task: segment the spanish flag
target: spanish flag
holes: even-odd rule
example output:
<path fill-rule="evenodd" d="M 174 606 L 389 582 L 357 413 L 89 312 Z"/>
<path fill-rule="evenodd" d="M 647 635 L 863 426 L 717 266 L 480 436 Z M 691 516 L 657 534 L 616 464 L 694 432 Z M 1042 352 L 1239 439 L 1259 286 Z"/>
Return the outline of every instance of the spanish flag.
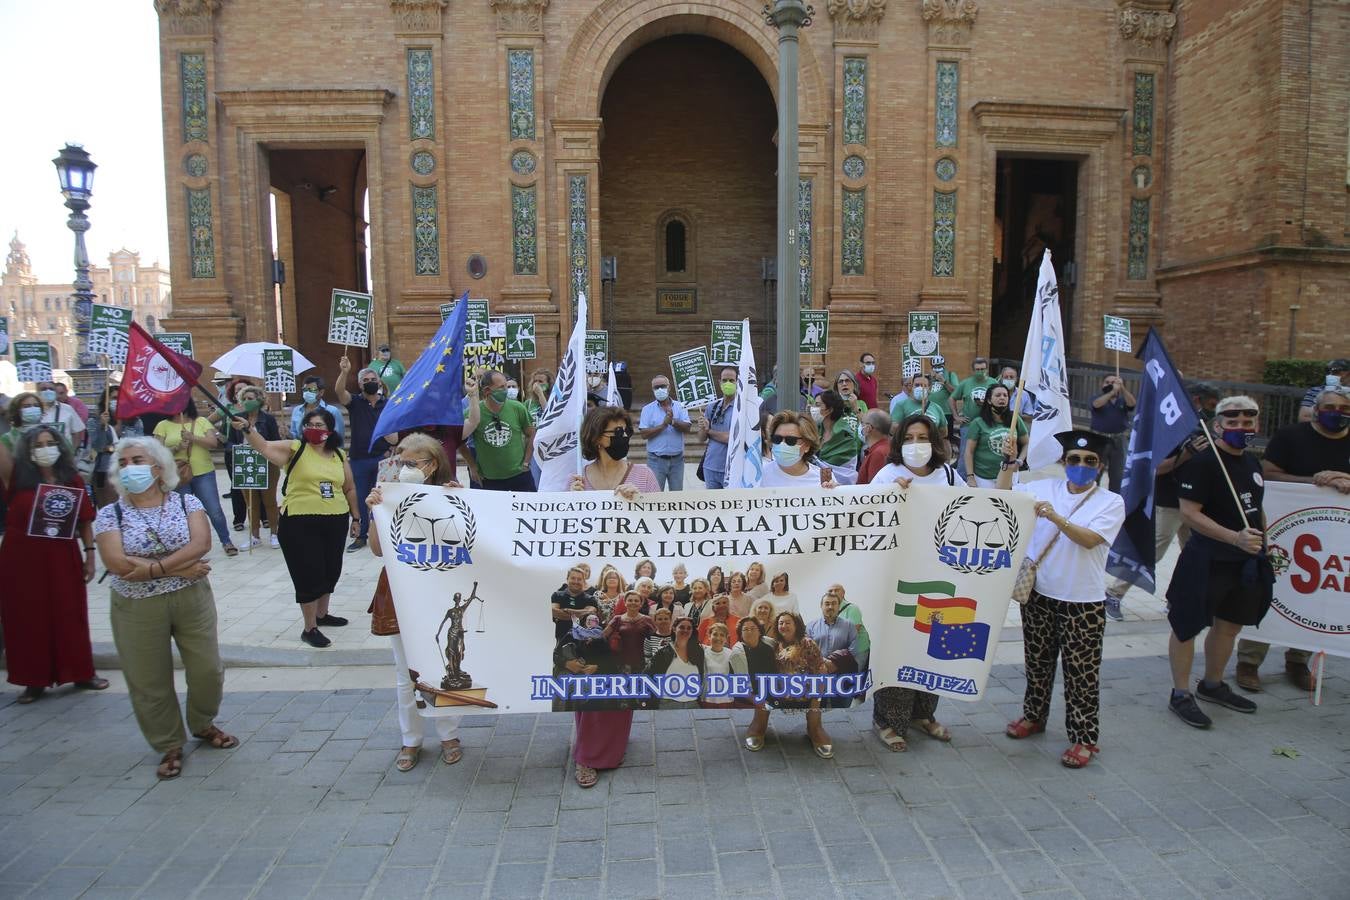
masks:
<path fill-rule="evenodd" d="M 977 603 L 973 598 L 955 597 L 955 585 L 949 582 L 937 581 L 912 583 L 901 580 L 897 584 L 897 592 L 917 597 L 917 602 L 913 605 L 897 602 L 894 606 L 894 614 L 901 617 L 913 617 L 915 630 L 930 634 L 934 624 L 952 625 L 974 623 Z M 948 597 L 936 597 L 929 594 L 946 594 Z"/>

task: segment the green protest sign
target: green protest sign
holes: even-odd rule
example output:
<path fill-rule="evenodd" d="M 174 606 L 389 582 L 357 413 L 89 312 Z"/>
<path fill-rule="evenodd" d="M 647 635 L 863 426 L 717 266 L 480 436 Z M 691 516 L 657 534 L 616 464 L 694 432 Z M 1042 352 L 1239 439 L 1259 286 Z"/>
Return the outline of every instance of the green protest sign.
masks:
<path fill-rule="evenodd" d="M 902 346 L 902 377 L 907 380 L 922 372 L 922 358 L 914 354 L 908 342 Z"/>
<path fill-rule="evenodd" d="M 585 338 L 585 371 L 589 374 L 607 374 L 609 355 L 609 343 L 608 332 L 604 330 L 587 330 Z"/>
<path fill-rule="evenodd" d="M 9 325 L 7 317 L 0 316 L 0 357 L 7 355 L 10 348 Z"/>
<path fill-rule="evenodd" d="M 1132 336 L 1130 319 L 1108 315 L 1104 315 L 1104 343 L 1106 349 L 1129 353 L 1132 352 Z"/>
<path fill-rule="evenodd" d="M 822 354 L 828 352 L 829 316 L 829 310 L 801 309 L 800 314 L 800 353 L 813 354 Z"/>
<path fill-rule="evenodd" d="M 294 363 L 294 354 L 290 348 L 277 349 L 265 348 L 263 352 L 263 368 L 264 388 L 267 392 L 278 393 L 289 393 L 295 391 Z"/>
<path fill-rule="evenodd" d="M 536 358 L 536 333 L 534 315 L 508 315 L 504 317 L 506 349 L 507 359 L 515 361 Z"/>
<path fill-rule="evenodd" d="M 443 323 L 452 313 L 455 306 L 455 302 L 446 303 L 440 304 L 439 309 L 441 320 Z"/>
<path fill-rule="evenodd" d="M 465 326 L 466 344 L 481 344 L 488 343 L 491 337 L 490 328 L 489 301 L 484 299 L 469 299 Z"/>
<path fill-rule="evenodd" d="M 132 318 L 132 310 L 127 308 L 97 304 L 93 304 L 92 308 L 88 346 L 90 353 L 96 357 L 107 356 L 109 363 L 114 366 L 120 366 L 125 364 L 129 340 L 128 331 Z"/>
<path fill-rule="evenodd" d="M 359 347 L 368 347 L 370 342 L 370 323 L 374 296 L 368 293 L 334 289 L 331 296 L 330 315 L 327 343 Z"/>
<path fill-rule="evenodd" d="M 35 341 L 16 340 L 13 343 L 18 381 L 33 383 L 52 380 L 52 357 L 50 345 L 44 341 Z"/>
<path fill-rule="evenodd" d="M 909 312 L 908 317 L 909 335 L 907 345 L 915 357 L 930 357 L 937 353 L 939 345 L 939 312 Z"/>
<path fill-rule="evenodd" d="M 170 349 L 190 358 L 194 358 L 193 339 L 191 333 L 163 333 L 156 335 L 156 339 Z"/>
<path fill-rule="evenodd" d="M 716 400 L 707 347 L 699 346 L 669 357 L 675 390 L 675 399 L 689 408 L 699 408 Z"/>
<path fill-rule="evenodd" d="M 505 324 L 501 316 L 489 319 L 489 339 L 480 343 L 466 343 L 463 354 L 465 377 L 478 378 L 485 370 L 505 371 L 505 365 L 508 360 Z"/>
<path fill-rule="evenodd" d="M 742 346 L 743 328 L 742 320 L 724 321 L 714 320 L 711 324 L 711 365 L 739 365 Z"/>
<path fill-rule="evenodd" d="M 262 453 L 242 445 L 233 447 L 233 465 L 231 481 L 232 487 L 236 489 L 259 490 L 266 490 L 270 488 L 268 463 Z"/>

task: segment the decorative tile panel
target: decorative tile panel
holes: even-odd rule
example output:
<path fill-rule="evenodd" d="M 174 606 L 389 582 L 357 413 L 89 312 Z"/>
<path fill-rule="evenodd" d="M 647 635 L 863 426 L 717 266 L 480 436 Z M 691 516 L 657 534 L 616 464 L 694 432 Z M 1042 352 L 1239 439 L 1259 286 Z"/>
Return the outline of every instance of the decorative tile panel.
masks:
<path fill-rule="evenodd" d="M 853 180 L 858 180 L 864 177 L 866 170 L 866 165 L 865 161 L 861 156 L 855 155 L 851 155 L 846 157 L 842 165 L 843 174 L 847 178 Z"/>
<path fill-rule="evenodd" d="M 813 180 L 802 177 L 799 181 L 798 207 L 797 242 L 799 261 L 799 303 L 802 308 L 811 308 L 813 304 L 812 223 L 813 225 Z"/>
<path fill-rule="evenodd" d="M 536 136 L 535 121 L 534 74 L 534 51 L 527 49 L 508 51 L 510 140 L 533 140 Z"/>
<path fill-rule="evenodd" d="M 187 189 L 187 200 L 189 252 L 191 268 L 191 277 L 209 279 L 216 277 L 216 268 L 214 242 L 212 201 L 209 189 Z"/>
<path fill-rule="evenodd" d="M 1151 155 L 1153 148 L 1155 81 L 1155 75 L 1136 71 L 1134 85 L 1132 150 L 1135 155 Z"/>
<path fill-rule="evenodd" d="M 431 175 L 435 168 L 435 158 L 433 154 L 427 151 L 423 150 L 414 153 L 411 158 L 411 168 L 417 175 L 426 176 Z"/>
<path fill-rule="evenodd" d="M 523 187 L 512 185 L 513 263 L 514 275 L 538 275 L 537 248 L 537 198 L 535 186 Z"/>
<path fill-rule="evenodd" d="M 537 161 L 533 154 L 526 150 L 521 149 L 515 152 L 511 158 L 511 167 L 513 172 L 519 175 L 528 175 L 533 174 L 536 168 Z"/>
<path fill-rule="evenodd" d="M 954 277 L 954 253 L 956 210 L 956 191 L 934 191 L 932 274 L 936 277 Z"/>
<path fill-rule="evenodd" d="M 206 93 L 207 83 L 205 53 L 180 53 L 180 88 L 183 106 L 183 139 L 185 143 L 194 141 L 205 142 L 208 138 L 208 115 Z"/>
<path fill-rule="evenodd" d="M 1148 276 L 1149 237 L 1150 223 L 1150 198 L 1132 198 L 1129 225 L 1127 275 L 1128 280 L 1146 280 Z"/>
<path fill-rule="evenodd" d="M 410 139 L 415 140 L 434 140 L 435 134 L 434 70 L 433 51 L 429 49 L 408 49 L 407 54 L 409 118 L 410 122 Z"/>
<path fill-rule="evenodd" d="M 571 318 L 574 320 L 578 295 L 589 290 L 589 215 L 587 175 L 573 175 L 569 177 L 568 204 L 569 265 L 570 275 Z"/>
<path fill-rule="evenodd" d="M 843 275 L 863 275 L 865 271 L 865 218 L 866 190 L 853 191 L 844 189 L 842 201 L 842 233 L 841 254 Z"/>
<path fill-rule="evenodd" d="M 440 274 L 438 199 L 437 187 L 433 185 L 424 187 L 413 185 L 412 190 L 414 253 L 414 274 L 420 276 L 435 276 Z"/>
<path fill-rule="evenodd" d="M 862 57 L 849 57 L 844 60 L 843 95 L 843 140 L 845 145 L 865 145 L 867 138 L 867 59 Z"/>
<path fill-rule="evenodd" d="M 936 65 L 936 143 L 938 147 L 957 147 L 958 132 L 959 63 L 954 61 L 939 61 Z"/>
<path fill-rule="evenodd" d="M 208 162 L 205 156 L 201 154 L 191 154 L 184 160 L 185 171 L 189 176 L 198 178 L 203 177 L 207 174 L 208 168 Z"/>
<path fill-rule="evenodd" d="M 943 157 L 936 162 L 935 167 L 935 174 L 940 181 L 949 182 L 955 178 L 957 171 L 957 165 L 955 161 L 949 157 Z"/>

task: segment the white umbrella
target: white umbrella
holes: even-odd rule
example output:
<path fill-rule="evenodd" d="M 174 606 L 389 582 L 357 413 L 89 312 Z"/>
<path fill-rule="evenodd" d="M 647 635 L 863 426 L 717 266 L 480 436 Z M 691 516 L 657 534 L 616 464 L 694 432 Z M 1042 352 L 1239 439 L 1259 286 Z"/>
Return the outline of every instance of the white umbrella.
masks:
<path fill-rule="evenodd" d="M 264 342 L 252 342 L 239 345 L 216 360 L 210 365 L 220 372 L 233 375 L 259 378 L 263 378 L 263 350 L 287 349 L 292 351 L 294 362 L 294 373 L 299 374 L 317 366 L 298 351 L 282 343 Z"/>

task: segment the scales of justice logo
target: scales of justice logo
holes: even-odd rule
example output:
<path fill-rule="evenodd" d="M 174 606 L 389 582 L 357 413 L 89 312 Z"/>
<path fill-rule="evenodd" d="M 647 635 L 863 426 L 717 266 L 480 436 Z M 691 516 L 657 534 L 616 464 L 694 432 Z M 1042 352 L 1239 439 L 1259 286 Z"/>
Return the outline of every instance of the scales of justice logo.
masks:
<path fill-rule="evenodd" d="M 467 503 L 449 493 L 419 491 L 411 494 L 398 504 L 392 520 L 390 534 L 398 561 L 420 571 L 450 571 L 462 565 L 472 564 L 471 552 L 476 538 L 477 528 L 475 516 Z"/>
<path fill-rule="evenodd" d="M 968 495 L 952 500 L 938 517 L 934 530 L 934 539 L 939 561 L 957 571 L 967 574 L 988 574 L 1012 566 L 1012 553 L 1020 540 L 1020 530 L 1015 513 L 1007 502 L 997 497 L 983 498 Z"/>

